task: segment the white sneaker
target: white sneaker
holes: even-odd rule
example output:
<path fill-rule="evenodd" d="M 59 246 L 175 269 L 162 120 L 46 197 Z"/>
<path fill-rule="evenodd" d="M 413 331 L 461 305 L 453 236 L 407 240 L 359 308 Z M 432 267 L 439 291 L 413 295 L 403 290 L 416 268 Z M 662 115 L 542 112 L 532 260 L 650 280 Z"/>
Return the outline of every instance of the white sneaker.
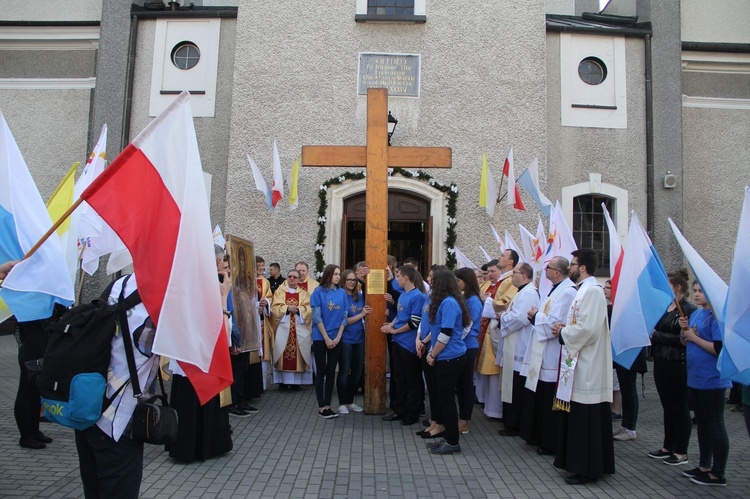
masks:
<path fill-rule="evenodd" d="M 636 440 L 636 432 L 632 430 L 624 429 L 624 431 L 623 431 L 617 435 L 613 436 L 613 439 L 619 441 L 627 441 Z"/>
<path fill-rule="evenodd" d="M 622 433 L 627 430 L 622 426 L 619 427 L 619 428 L 614 431 L 613 432 L 613 436 L 616 436 Z"/>
<path fill-rule="evenodd" d="M 341 414 L 345 414 L 343 415 L 349 414 L 349 409 L 344 405 L 340 405 L 338 409 L 338 412 Z"/>
<path fill-rule="evenodd" d="M 364 409 L 356 404 L 354 403 L 352 403 L 347 406 L 351 411 L 358 412 L 363 412 Z"/>

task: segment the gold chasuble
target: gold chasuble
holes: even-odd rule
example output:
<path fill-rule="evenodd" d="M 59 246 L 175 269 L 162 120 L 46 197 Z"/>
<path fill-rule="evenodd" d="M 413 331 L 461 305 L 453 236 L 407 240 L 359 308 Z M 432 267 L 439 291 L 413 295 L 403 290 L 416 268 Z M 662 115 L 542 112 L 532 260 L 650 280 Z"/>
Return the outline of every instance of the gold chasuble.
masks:
<path fill-rule="evenodd" d="M 312 339 L 310 331 L 312 316 L 310 304 L 310 295 L 300 287 L 295 292 L 291 292 L 285 282 L 275 291 L 271 308 L 271 326 L 274 330 L 273 361 L 277 371 L 303 373 L 309 369 L 312 344 Z M 296 306 L 300 311 L 295 314 L 287 313 L 289 306 Z M 301 315 L 303 322 L 297 321 Z"/>
<path fill-rule="evenodd" d="M 251 359 L 250 364 L 255 363 L 261 360 L 271 360 L 272 356 L 271 354 L 273 342 L 271 335 L 271 329 L 269 326 L 269 319 L 264 310 L 259 310 L 260 335 L 262 343 L 262 357 L 257 359 L 251 354 Z M 256 279 L 256 283 L 258 302 L 265 297 L 268 301 L 270 307 L 273 296 L 270 289 L 270 282 L 264 277 L 261 276 Z"/>
<path fill-rule="evenodd" d="M 319 285 L 318 281 L 308 276 L 306 280 L 299 283 L 299 287 L 306 291 L 311 296 L 313 292 Z"/>
<path fill-rule="evenodd" d="M 497 347 L 499 334 L 499 324 L 497 319 L 491 319 L 483 317 L 481 320 L 479 336 L 478 337 L 479 349 L 477 357 L 476 372 L 483 375 L 496 375 L 501 373 L 501 368 L 495 364 Z M 496 284 L 492 285 L 489 281 L 482 284 L 481 289 L 482 295 L 489 294 L 493 300 L 493 305 L 498 313 L 505 310 L 517 291 L 517 287 L 513 286 L 511 276 L 513 272 L 506 272 Z M 493 348 L 493 333 L 495 337 L 494 346 Z"/>

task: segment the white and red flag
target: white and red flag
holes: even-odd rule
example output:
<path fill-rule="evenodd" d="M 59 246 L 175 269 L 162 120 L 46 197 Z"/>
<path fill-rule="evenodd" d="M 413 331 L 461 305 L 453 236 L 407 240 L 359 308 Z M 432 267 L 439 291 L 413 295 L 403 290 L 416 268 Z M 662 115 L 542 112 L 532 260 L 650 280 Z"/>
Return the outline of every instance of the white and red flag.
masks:
<path fill-rule="evenodd" d="M 201 404 L 205 403 L 233 382 L 232 374 L 218 281 L 216 271 L 208 204 L 196 136 L 187 92 L 183 92 L 128 145 L 81 195 L 117 234 L 130 251 L 137 276 L 139 293 L 150 316 L 158 327 L 152 351 L 176 359 L 195 389 Z"/>
<path fill-rule="evenodd" d="M 503 170 L 503 175 L 508 178 L 507 205 L 512 205 L 515 209 L 525 211 L 524 205 L 521 199 L 520 192 L 514 174 L 514 166 L 513 149 L 511 147 L 504 163 Z"/>
<path fill-rule="evenodd" d="M 274 138 L 273 145 L 273 176 L 272 199 L 272 206 L 275 208 L 279 201 L 284 198 L 283 187 L 283 178 L 280 158 L 276 141 Z"/>
<path fill-rule="evenodd" d="M 620 278 L 620 272 L 624 258 L 624 251 L 622 247 L 621 241 L 616 228 L 604 203 L 602 203 L 602 207 L 609 233 L 610 270 L 611 286 L 611 301 L 614 304 L 616 294 Z"/>

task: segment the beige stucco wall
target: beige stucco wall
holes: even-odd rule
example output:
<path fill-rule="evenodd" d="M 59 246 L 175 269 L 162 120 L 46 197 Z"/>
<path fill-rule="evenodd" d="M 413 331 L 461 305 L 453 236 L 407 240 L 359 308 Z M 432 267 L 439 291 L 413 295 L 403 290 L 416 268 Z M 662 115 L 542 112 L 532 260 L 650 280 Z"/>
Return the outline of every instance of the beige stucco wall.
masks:
<path fill-rule="evenodd" d="M 224 223 L 226 180 L 226 168 L 228 156 L 230 118 L 232 110 L 232 77 L 234 57 L 236 20 L 232 19 L 222 19 L 219 47 L 220 54 L 217 72 L 217 86 L 215 114 L 213 118 L 198 118 L 194 120 L 202 162 L 203 170 L 212 175 L 211 194 L 211 220 L 213 225 Z M 139 23 L 137 50 L 133 91 L 133 103 L 130 133 L 131 141 L 150 122 L 149 111 L 156 20 L 144 20 Z"/>
<path fill-rule="evenodd" d="M 509 146 L 514 145 L 518 171 L 538 154 L 543 172 L 546 164 L 546 107 L 545 28 L 544 1 L 505 1 L 476 3 L 471 10 L 459 2 L 428 2 L 426 24 L 359 24 L 354 22 L 354 3 L 330 0 L 318 3 L 316 9 L 295 10 L 277 2 L 241 1 L 238 21 L 227 195 L 226 231 L 256 241 L 256 252 L 285 266 L 301 258 L 312 262 L 317 230 L 318 188 L 322 182 L 343 172 L 343 168 L 304 169 L 300 176 L 300 207 L 292 212 L 285 203 L 271 215 L 254 185 L 243 150 L 252 154 L 270 181 L 273 137 L 278 141 L 284 172 L 288 172 L 302 145 L 311 144 L 363 145 L 365 141 L 366 97 L 356 95 L 358 53 L 367 52 L 422 54 L 421 98 L 391 98 L 388 106 L 399 121 L 393 145 L 453 147 L 453 170 L 432 172 L 441 183 L 456 182 L 459 189 L 457 246 L 478 264 L 482 261 L 478 244 L 488 249 L 495 244 L 488 226 L 490 219 L 477 204 L 482 154 L 485 150 L 499 182 L 500 167 Z M 503 205 L 495 212 L 494 223 L 500 229 L 517 227 L 519 221 L 535 227 L 536 215 L 517 215 Z"/>
<path fill-rule="evenodd" d="M 627 129 L 616 129 L 573 127 L 561 126 L 560 69 L 560 36 L 551 32 L 547 38 L 548 104 L 548 197 L 553 200 L 560 197 L 562 187 L 589 181 L 589 173 L 601 173 L 603 183 L 612 184 L 629 192 L 629 207 L 624 207 L 627 211 L 636 210 L 644 227 L 646 222 L 646 158 L 644 62 L 644 39 L 626 38 L 627 90 Z"/>
<path fill-rule="evenodd" d="M 61 1 L 39 0 L 3 0 L 0 4 L 0 19 L 7 21 L 97 21 L 101 20 L 102 0 L 69 0 Z"/>
<path fill-rule="evenodd" d="M 87 158 L 87 139 L 91 93 L 90 89 L 72 90 L 18 90 L 0 89 L 0 107 L 43 199 L 46 201 L 75 161 L 85 162 Z"/>
<path fill-rule="evenodd" d="M 723 0 L 719 2 L 702 0 L 681 0 L 682 40 L 696 42 L 738 43 L 750 43 L 750 0 Z"/>
<path fill-rule="evenodd" d="M 731 271 L 740 213 L 744 196 L 744 186 L 750 184 L 750 150 L 747 146 L 747 140 L 750 135 L 750 109 L 729 109 L 687 108 L 683 108 L 684 180 L 685 211 L 683 232 L 688 240 L 716 272 L 728 282 Z"/>

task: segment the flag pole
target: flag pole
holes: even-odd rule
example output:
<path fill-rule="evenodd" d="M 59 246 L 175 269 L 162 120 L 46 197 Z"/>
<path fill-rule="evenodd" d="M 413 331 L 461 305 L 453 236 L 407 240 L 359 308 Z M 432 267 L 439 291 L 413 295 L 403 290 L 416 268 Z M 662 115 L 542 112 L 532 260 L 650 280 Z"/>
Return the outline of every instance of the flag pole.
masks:
<path fill-rule="evenodd" d="M 78 305 L 80 302 L 80 297 L 84 280 L 85 272 L 82 268 L 81 261 L 82 263 L 82 256 L 86 249 L 86 245 L 84 245 L 78 257 L 78 270 L 80 270 L 80 277 L 76 294 L 75 299 L 75 305 Z"/>
<path fill-rule="evenodd" d="M 83 198 L 79 198 L 52 226 L 40 239 L 27 253 L 23 256 L 22 261 L 27 259 L 31 257 L 39 248 L 75 210 L 83 201 Z"/>
<path fill-rule="evenodd" d="M 678 311 L 679 315 L 681 318 L 685 318 L 685 315 L 676 297 L 674 300 L 674 302 Z"/>
<path fill-rule="evenodd" d="M 501 198 L 502 186 L 503 182 L 505 177 L 505 175 L 501 173 L 501 180 L 500 185 L 498 189 L 497 198 L 497 203 L 500 203 L 504 197 L 504 194 Z"/>

